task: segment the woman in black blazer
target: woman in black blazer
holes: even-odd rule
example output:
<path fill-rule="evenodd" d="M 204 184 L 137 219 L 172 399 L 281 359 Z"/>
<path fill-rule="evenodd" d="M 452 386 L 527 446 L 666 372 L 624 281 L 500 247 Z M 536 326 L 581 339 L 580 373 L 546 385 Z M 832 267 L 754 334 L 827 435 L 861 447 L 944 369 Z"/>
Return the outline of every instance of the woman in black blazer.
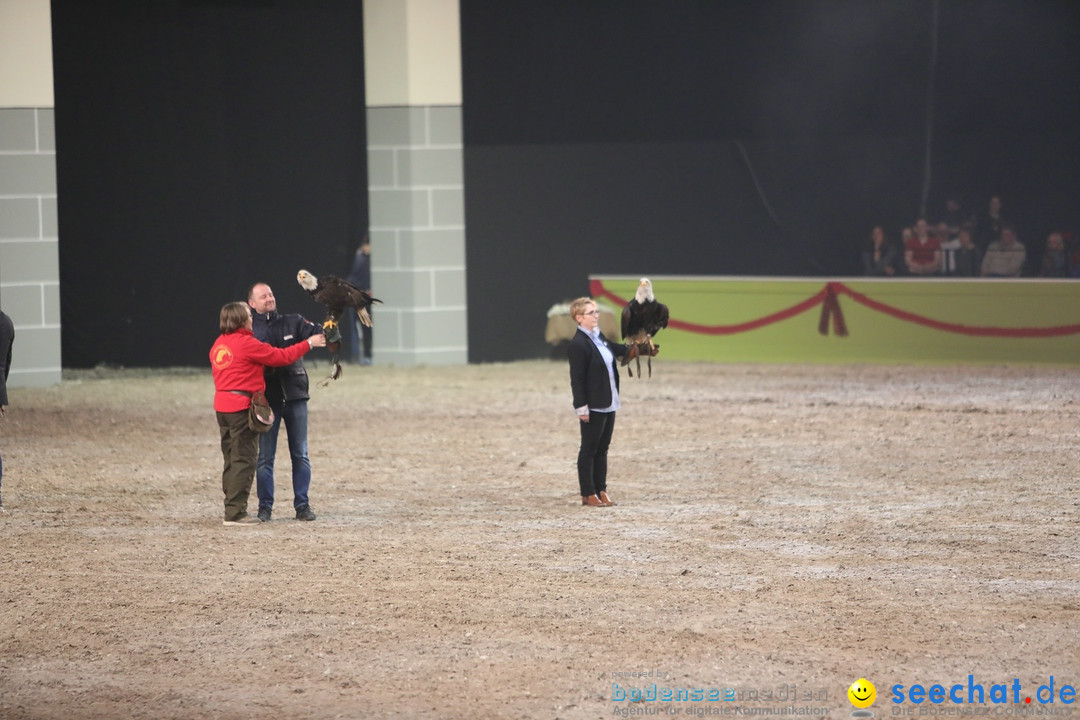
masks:
<path fill-rule="evenodd" d="M 600 507 L 615 505 L 606 492 L 607 455 L 614 427 L 616 412 L 619 408 L 619 374 L 615 364 L 615 358 L 624 358 L 624 363 L 632 357 L 629 347 L 609 341 L 599 330 L 598 310 L 594 301 L 586 296 L 571 302 L 570 314 L 578 324 L 578 329 L 569 345 L 569 367 L 574 409 L 579 420 L 581 439 L 577 465 L 582 505 Z"/>

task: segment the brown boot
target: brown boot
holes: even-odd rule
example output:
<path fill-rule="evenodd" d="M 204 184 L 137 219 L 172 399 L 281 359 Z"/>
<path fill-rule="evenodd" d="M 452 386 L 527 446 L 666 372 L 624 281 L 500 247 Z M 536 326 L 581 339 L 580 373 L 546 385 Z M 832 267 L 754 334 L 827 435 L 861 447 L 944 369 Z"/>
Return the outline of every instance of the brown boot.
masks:
<path fill-rule="evenodd" d="M 610 498 L 604 490 L 599 493 L 599 498 L 604 506 L 615 506 L 617 503 L 610 499 Z"/>
<path fill-rule="evenodd" d="M 582 506 L 601 507 L 606 506 L 596 494 L 588 496 L 582 496 Z"/>

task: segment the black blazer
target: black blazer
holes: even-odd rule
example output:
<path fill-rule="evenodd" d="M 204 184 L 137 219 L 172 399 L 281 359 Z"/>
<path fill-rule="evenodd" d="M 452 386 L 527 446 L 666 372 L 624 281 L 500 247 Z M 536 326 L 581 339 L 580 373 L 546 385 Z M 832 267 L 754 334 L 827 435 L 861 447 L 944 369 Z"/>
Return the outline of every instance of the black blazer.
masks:
<path fill-rule="evenodd" d="M 601 353 L 592 340 L 579 328 L 571 340 L 568 352 L 569 356 L 570 375 L 573 398 L 573 407 L 578 408 L 587 405 L 591 408 L 608 408 L 613 401 L 608 375 Z M 600 338 L 615 358 L 625 357 L 629 351 L 626 345 L 611 342 L 601 333 Z M 620 378 L 614 359 L 612 365 L 616 389 L 618 391 Z"/>

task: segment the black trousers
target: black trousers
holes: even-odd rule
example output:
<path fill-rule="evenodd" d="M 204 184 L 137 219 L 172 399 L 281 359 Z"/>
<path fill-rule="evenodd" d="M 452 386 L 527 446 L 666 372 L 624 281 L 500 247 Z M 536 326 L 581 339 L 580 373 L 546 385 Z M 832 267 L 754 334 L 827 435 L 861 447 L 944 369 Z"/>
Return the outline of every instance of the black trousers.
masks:
<path fill-rule="evenodd" d="M 581 496 L 590 496 L 606 490 L 607 456 L 615 422 L 616 412 L 590 412 L 590 422 L 580 422 L 581 442 L 577 462 L 578 474 Z"/>

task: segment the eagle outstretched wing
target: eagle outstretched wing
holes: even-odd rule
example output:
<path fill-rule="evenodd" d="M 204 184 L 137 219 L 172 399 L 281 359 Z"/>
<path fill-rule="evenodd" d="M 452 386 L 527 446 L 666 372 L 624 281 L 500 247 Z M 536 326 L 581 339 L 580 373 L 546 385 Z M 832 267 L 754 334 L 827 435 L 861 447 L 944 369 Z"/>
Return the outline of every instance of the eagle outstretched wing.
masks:
<path fill-rule="evenodd" d="M 333 365 L 332 373 L 320 386 L 329 381 L 338 379 L 342 372 L 339 360 L 341 335 L 338 326 L 346 308 L 354 308 L 361 323 L 368 327 L 372 326 L 369 309 L 372 304 L 381 301 L 337 276 L 329 275 L 317 278 L 307 270 L 301 269 L 297 275 L 297 280 L 301 287 L 311 295 L 314 300 L 325 307 L 327 315 L 322 325 L 327 336 L 327 347 L 330 352 Z"/>

